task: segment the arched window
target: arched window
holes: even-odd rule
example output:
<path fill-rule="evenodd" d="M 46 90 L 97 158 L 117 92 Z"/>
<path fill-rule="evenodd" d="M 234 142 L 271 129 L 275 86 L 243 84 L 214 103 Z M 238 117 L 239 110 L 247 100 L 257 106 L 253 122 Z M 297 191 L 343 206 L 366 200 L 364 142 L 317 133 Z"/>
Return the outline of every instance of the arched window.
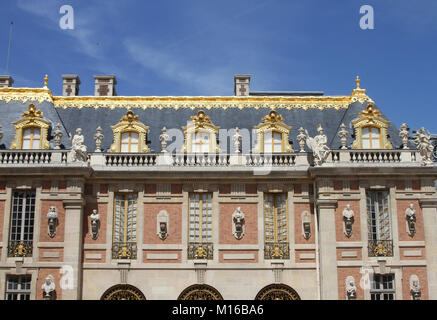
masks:
<path fill-rule="evenodd" d="M 147 152 L 149 151 L 148 147 L 146 143 L 146 137 L 149 127 L 145 125 L 138 121 L 139 117 L 134 115 L 132 111 L 129 110 L 125 116 L 115 125 L 111 127 L 113 131 L 114 135 L 114 141 L 110 149 L 111 152 Z"/>
<path fill-rule="evenodd" d="M 257 136 L 257 143 L 255 147 L 255 152 L 273 153 L 282 152 L 291 152 L 293 151 L 289 142 L 289 132 L 292 127 L 286 125 L 281 122 L 285 119 L 274 110 L 271 110 L 269 114 L 261 119 L 265 122 L 253 128 L 256 130 Z"/>
<path fill-rule="evenodd" d="M 197 115 L 190 118 L 190 122 L 187 126 L 181 128 L 184 130 L 185 138 L 184 146 L 182 151 L 190 153 L 193 152 L 213 152 L 211 153 L 219 152 L 219 148 L 217 144 L 217 134 L 219 127 L 213 125 L 209 116 L 206 115 L 204 111 L 200 110 Z"/>
<path fill-rule="evenodd" d="M 113 286 L 107 290 L 106 290 L 104 294 L 102 295 L 101 300 L 146 300 L 146 299 L 143 293 L 137 288 L 131 285 L 127 284 L 119 284 L 114 286 Z"/>
<path fill-rule="evenodd" d="M 214 288 L 208 285 L 204 284 L 197 284 L 191 286 L 187 288 L 179 295 L 178 300 L 223 300 L 223 298 L 219 292 Z"/>
<path fill-rule="evenodd" d="M 387 131 L 389 122 L 381 117 L 381 112 L 371 104 L 369 104 L 366 109 L 359 113 L 359 118 L 351 122 L 355 130 L 355 140 L 352 145 L 352 149 L 392 149 L 392 146 L 387 136 Z"/>
<path fill-rule="evenodd" d="M 37 110 L 34 104 L 29 104 L 28 111 L 24 112 L 21 119 L 13 123 L 15 130 L 15 136 L 13 141 L 11 145 L 11 149 L 49 149 L 50 145 L 47 139 L 50 123 L 42 118 L 43 114 L 40 110 Z"/>
<path fill-rule="evenodd" d="M 294 289 L 287 285 L 277 283 L 279 284 L 272 284 L 265 287 L 259 291 L 255 298 L 255 300 L 300 300 L 300 298 L 296 291 Z"/>

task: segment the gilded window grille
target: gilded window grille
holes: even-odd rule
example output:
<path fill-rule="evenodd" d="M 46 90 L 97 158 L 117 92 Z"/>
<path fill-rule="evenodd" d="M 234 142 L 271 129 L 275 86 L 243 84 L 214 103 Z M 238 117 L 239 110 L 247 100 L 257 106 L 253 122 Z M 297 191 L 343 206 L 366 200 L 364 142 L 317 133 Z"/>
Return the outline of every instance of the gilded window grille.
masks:
<path fill-rule="evenodd" d="M 29 191 L 13 191 L 12 208 L 10 226 L 10 231 L 8 249 L 8 257 L 28 257 L 32 256 L 33 252 L 34 219 L 35 209 L 35 193 L 34 189 Z"/>
<path fill-rule="evenodd" d="M 264 240 L 265 244 L 264 257 L 266 259 L 290 259 L 289 247 L 288 224 L 288 206 L 287 195 L 282 193 L 272 193 L 264 195 Z"/>
<path fill-rule="evenodd" d="M 189 238 L 187 251 L 188 255 L 188 259 L 213 259 L 212 230 L 212 193 L 191 193 L 189 196 L 189 219 L 188 224 L 189 228 Z"/>
<path fill-rule="evenodd" d="M 367 209 L 368 240 L 368 253 L 370 257 L 385 256 L 393 256 L 393 246 L 390 213 L 388 191 L 367 191 L 366 195 Z"/>
<path fill-rule="evenodd" d="M 131 193 L 126 194 L 116 194 L 114 202 L 113 240 L 112 253 L 112 259 L 136 259 L 137 256 L 136 235 L 137 214 L 138 198 L 137 194 Z"/>

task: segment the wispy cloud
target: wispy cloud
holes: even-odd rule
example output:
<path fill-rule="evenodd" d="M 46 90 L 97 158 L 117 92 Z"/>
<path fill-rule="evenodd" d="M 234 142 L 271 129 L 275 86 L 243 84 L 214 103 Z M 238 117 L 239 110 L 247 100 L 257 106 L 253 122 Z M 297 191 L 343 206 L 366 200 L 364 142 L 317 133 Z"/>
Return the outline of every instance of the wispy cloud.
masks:
<path fill-rule="evenodd" d="M 175 82 L 181 87 L 190 91 L 197 91 L 206 94 L 229 94 L 229 76 L 232 72 L 225 66 L 220 66 L 220 68 L 201 66 L 190 63 L 184 62 L 181 57 L 170 52 L 157 49 L 140 42 L 140 39 L 128 38 L 122 42 L 131 59 L 143 67 L 155 73 L 159 76 L 163 76 L 168 80 Z"/>

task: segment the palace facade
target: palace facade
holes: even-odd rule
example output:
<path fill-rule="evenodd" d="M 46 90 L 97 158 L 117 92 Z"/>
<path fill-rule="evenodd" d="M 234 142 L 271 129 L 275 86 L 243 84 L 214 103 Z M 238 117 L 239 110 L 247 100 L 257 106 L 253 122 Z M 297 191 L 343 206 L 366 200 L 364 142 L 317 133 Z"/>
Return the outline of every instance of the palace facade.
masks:
<path fill-rule="evenodd" d="M 0 299 L 313 299 L 437 299 L 437 196 L 434 182 L 437 177 L 429 135 L 423 127 L 411 132 L 406 124 L 396 128 L 360 86 L 358 76 L 352 93 L 342 96 L 326 96 L 321 92 L 254 92 L 250 90 L 250 76 L 240 75 L 234 77 L 234 96 L 158 97 L 116 96 L 116 77 L 104 75 L 95 76 L 95 96 L 79 96 L 80 78 L 75 75 L 63 75 L 63 96 L 52 96 L 46 75 L 43 88 L 14 88 L 11 76 L 0 76 Z"/>

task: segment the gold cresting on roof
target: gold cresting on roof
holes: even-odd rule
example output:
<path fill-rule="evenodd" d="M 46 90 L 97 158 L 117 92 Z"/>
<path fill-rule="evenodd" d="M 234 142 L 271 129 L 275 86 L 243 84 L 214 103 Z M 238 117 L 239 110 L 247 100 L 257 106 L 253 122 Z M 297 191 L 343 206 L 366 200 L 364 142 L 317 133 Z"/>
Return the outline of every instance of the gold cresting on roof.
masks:
<path fill-rule="evenodd" d="M 19 101 L 23 103 L 31 101 L 36 101 L 40 103 L 46 101 L 54 104 L 55 108 L 75 108 L 80 109 L 87 108 L 128 109 L 172 109 L 176 110 L 181 109 L 204 109 L 208 110 L 213 109 L 284 109 L 302 109 L 306 110 L 311 109 L 347 109 L 351 103 L 357 102 L 364 103 L 373 103 L 372 99 L 367 96 L 364 89 L 356 88 L 350 96 L 277 96 L 273 97 L 269 96 L 251 96 L 247 97 L 235 96 L 171 96 L 167 97 L 159 96 L 77 96 L 70 97 L 64 96 L 53 96 L 51 92 L 48 88 L 16 88 L 9 87 L 5 88 L 0 88 L 0 101 L 4 101 L 8 103 L 11 101 Z"/>

